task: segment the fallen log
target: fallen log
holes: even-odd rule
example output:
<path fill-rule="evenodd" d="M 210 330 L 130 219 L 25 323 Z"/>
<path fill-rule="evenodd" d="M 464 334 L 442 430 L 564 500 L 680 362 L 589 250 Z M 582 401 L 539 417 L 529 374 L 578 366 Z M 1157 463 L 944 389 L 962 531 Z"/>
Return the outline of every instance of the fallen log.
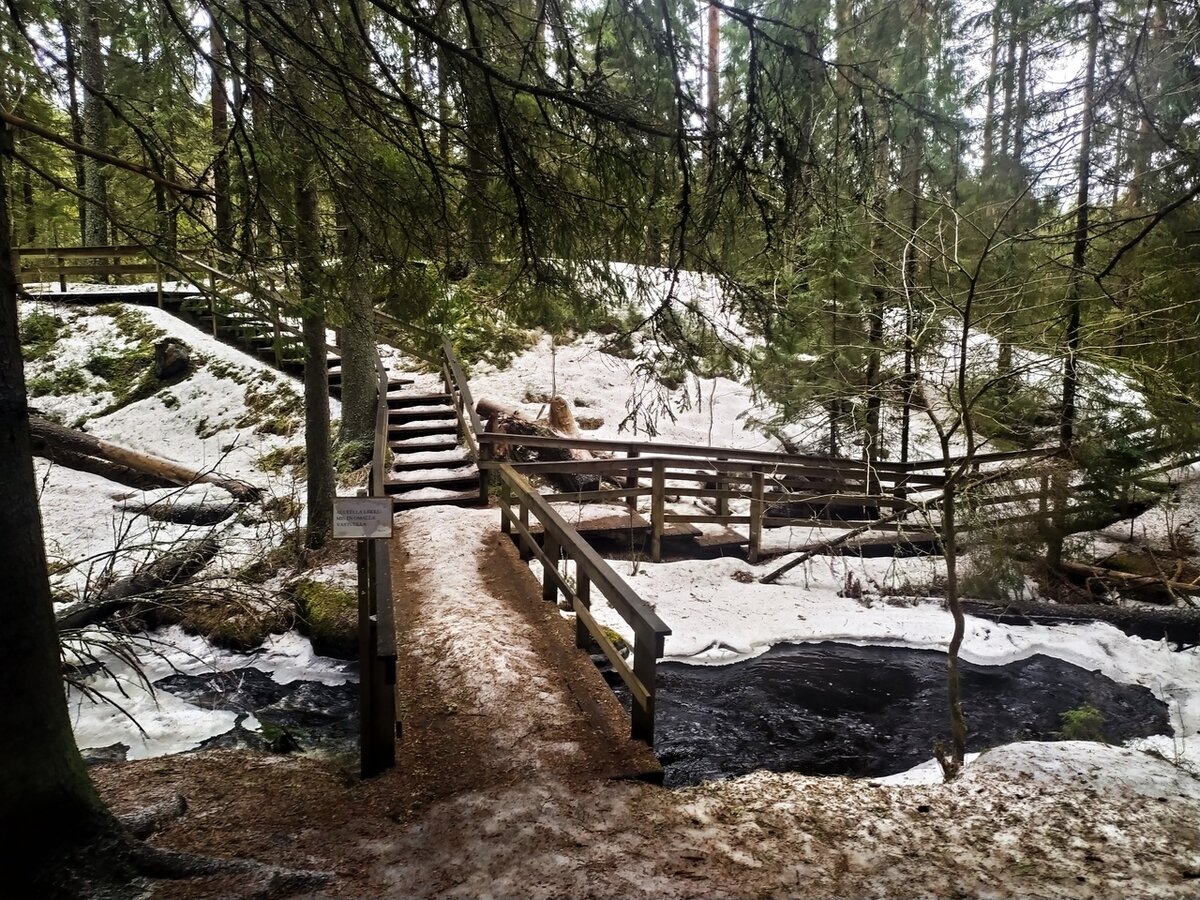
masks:
<path fill-rule="evenodd" d="M 152 487 L 183 486 L 195 483 L 210 483 L 225 489 L 237 499 L 246 503 L 257 500 L 261 494 L 261 489 L 240 480 L 226 477 L 213 472 L 201 472 L 168 459 L 128 449 L 88 434 L 53 423 L 39 417 L 31 417 L 30 424 L 35 454 L 71 468 L 91 467 L 82 469 L 106 476 L 101 463 L 89 462 L 81 458 L 88 457 L 111 464 L 108 473 L 125 475 L 129 469 L 145 477 L 145 483 L 153 482 Z M 129 480 L 119 479 L 121 483 L 129 484 Z"/>
<path fill-rule="evenodd" d="M 516 438 L 523 436 L 534 436 L 551 438 L 578 437 L 577 428 L 574 434 L 567 434 L 528 419 L 519 410 L 482 398 L 476 405 L 477 412 L 488 419 L 488 432 L 508 434 Z M 561 447 L 524 447 L 516 439 L 510 443 L 493 445 L 493 459 L 509 459 L 519 462 L 558 462 L 590 460 L 596 457 L 587 450 Z M 565 492 L 596 491 L 600 486 L 600 476 L 583 473 L 576 474 L 548 473 L 546 477 Z M 557 421 L 569 428 L 574 428 L 574 421 L 564 400 L 560 396 L 551 400 L 551 426 Z"/>
<path fill-rule="evenodd" d="M 141 567 L 131 574 L 115 581 L 101 590 L 94 598 L 77 603 L 55 613 L 58 631 L 82 628 L 99 622 L 161 591 L 181 585 L 191 580 L 214 558 L 221 546 L 214 535 L 196 541 L 188 542 Z"/>
<path fill-rule="evenodd" d="M 240 507 L 235 503 L 212 504 L 204 503 L 176 503 L 159 502 L 155 503 L 126 504 L 119 509 L 137 515 L 143 515 L 155 521 L 177 524 L 204 526 L 219 524 L 236 513 Z"/>
<path fill-rule="evenodd" d="M 1200 644 L 1200 609 L 1165 608 L 1138 606 L 1118 606 L 1061 604 L 1042 602 L 1022 602 L 996 603 L 974 600 L 963 600 L 963 610 L 969 614 L 1008 624 L 1053 624 L 1103 622 L 1110 624 L 1129 635 L 1152 640 L 1166 640 L 1183 648 Z"/>
<path fill-rule="evenodd" d="M 1107 583 L 1119 590 L 1136 591 L 1145 596 L 1139 598 L 1149 602 L 1172 603 L 1176 594 L 1191 595 L 1200 595 L 1200 584 L 1176 581 L 1166 577 L 1135 574 L 1109 568 L 1067 560 L 1063 560 L 1060 564 L 1061 571 L 1065 574 L 1083 578 L 1085 582 L 1098 580 L 1103 583 Z"/>

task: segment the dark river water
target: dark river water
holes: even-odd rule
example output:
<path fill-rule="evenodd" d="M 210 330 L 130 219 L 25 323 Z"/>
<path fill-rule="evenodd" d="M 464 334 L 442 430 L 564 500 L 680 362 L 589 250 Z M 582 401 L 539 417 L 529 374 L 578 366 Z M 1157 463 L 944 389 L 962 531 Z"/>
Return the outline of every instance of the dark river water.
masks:
<path fill-rule="evenodd" d="M 261 670 L 248 667 L 225 672 L 201 675 L 176 674 L 158 681 L 154 686 L 204 708 L 228 710 L 256 717 L 263 726 L 261 733 L 250 732 L 239 724 L 233 730 L 206 741 L 199 749 L 238 747 L 286 752 L 301 750 L 322 750 L 334 752 L 354 752 L 357 746 L 358 716 L 358 685 L 354 682 L 333 686 L 317 682 L 295 681 L 282 686 Z"/>
<path fill-rule="evenodd" d="M 876 777 L 903 771 L 930 758 L 935 737 L 946 738 L 946 656 L 941 652 L 828 643 L 778 645 L 757 658 L 723 666 L 660 665 L 655 749 L 665 768 L 667 786 L 679 786 L 761 770 Z M 1001 666 L 962 665 L 962 692 L 972 751 L 1018 740 L 1055 740 L 1063 726 L 1062 713 L 1088 705 L 1100 710 L 1102 736 L 1113 743 L 1148 734 L 1171 734 L 1166 706 L 1143 687 L 1119 684 L 1102 675 L 1044 655 Z M 255 717 L 263 726 L 259 733 L 239 726 L 206 742 L 203 747 L 240 747 L 279 752 L 318 750 L 353 755 L 357 745 L 357 684 L 334 686 L 304 680 L 281 686 L 261 671 L 248 667 L 218 674 L 169 676 L 155 686 L 206 708 L 224 709 Z"/>
<path fill-rule="evenodd" d="M 697 666 L 669 662 L 659 666 L 655 748 L 666 769 L 666 784 L 673 787 L 760 770 L 877 777 L 903 771 L 931 757 L 934 738 L 948 735 L 946 704 L 946 656 L 941 652 L 827 643 L 782 644 L 753 659 L 723 666 Z M 1061 713 L 1090 704 L 1102 713 L 1102 736 L 1113 743 L 1140 736 L 1171 732 L 1166 706 L 1146 688 L 1126 685 L 1054 658 L 1041 655 L 1003 666 L 962 665 L 962 695 L 972 751 L 1018 740 L 1054 740 L 1063 725 Z"/>

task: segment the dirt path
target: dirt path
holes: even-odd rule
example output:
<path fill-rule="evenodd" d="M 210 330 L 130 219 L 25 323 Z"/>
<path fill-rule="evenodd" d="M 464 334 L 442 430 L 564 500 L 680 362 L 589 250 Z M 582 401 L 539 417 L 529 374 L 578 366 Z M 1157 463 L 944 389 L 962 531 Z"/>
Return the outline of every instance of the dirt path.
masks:
<path fill-rule="evenodd" d="M 658 764 L 644 746 L 628 739 L 629 721 L 587 656 L 573 647 L 573 631 L 554 606 L 541 600 L 539 585 L 506 537 L 498 533 L 495 511 L 432 508 L 410 511 L 398 517 L 399 534 L 393 550 L 393 584 L 397 585 L 398 671 L 398 714 L 404 729 L 398 748 L 398 768 L 413 773 L 420 800 L 551 776 L 586 778 L 636 777 L 658 773 Z"/>

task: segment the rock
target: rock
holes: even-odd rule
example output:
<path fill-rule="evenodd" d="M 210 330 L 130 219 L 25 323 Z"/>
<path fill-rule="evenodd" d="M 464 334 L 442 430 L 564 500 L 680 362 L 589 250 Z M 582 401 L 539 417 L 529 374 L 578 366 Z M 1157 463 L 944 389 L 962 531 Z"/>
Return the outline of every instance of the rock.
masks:
<path fill-rule="evenodd" d="M 81 750 L 81 754 L 86 765 L 90 766 L 108 763 L 125 762 L 130 746 L 118 742 L 107 746 L 99 748 L 89 748 Z"/>
<path fill-rule="evenodd" d="M 161 380 L 167 380 L 187 373 L 191 368 L 191 359 L 187 350 L 181 343 L 171 340 L 164 340 L 156 343 L 154 349 L 154 361 L 156 377 Z"/>
<path fill-rule="evenodd" d="M 321 655 L 342 659 L 356 659 L 358 652 L 358 621 L 357 596 L 349 590 L 330 584 L 304 579 L 292 583 L 289 591 L 295 603 L 298 614 L 297 629 L 312 640 L 314 651 Z"/>

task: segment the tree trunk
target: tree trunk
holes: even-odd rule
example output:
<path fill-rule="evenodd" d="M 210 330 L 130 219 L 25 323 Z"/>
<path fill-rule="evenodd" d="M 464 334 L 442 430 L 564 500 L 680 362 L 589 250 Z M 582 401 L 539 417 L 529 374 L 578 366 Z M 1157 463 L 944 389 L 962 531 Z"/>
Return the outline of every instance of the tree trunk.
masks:
<path fill-rule="evenodd" d="M 1076 222 L 1074 232 L 1071 270 L 1066 295 L 1067 310 L 1066 349 L 1063 372 L 1062 403 L 1060 422 L 1060 445 L 1069 452 L 1074 443 L 1077 412 L 1076 405 L 1079 377 L 1078 357 L 1081 348 L 1082 284 L 1090 237 L 1089 211 L 1091 176 L 1091 146 L 1094 117 L 1093 105 L 1100 16 L 1100 0 L 1091 0 L 1088 30 L 1087 58 L 1081 103 Z M 1066 473 L 1055 475 L 1053 520 L 1047 536 L 1047 564 L 1052 571 L 1057 571 L 1061 562 L 1068 486 Z"/>
<path fill-rule="evenodd" d="M 719 10 L 715 2 L 708 5 L 707 24 L 707 120 L 711 152 L 715 154 L 717 143 L 716 138 L 718 123 L 720 97 L 719 68 L 720 41 L 719 32 Z"/>
<path fill-rule="evenodd" d="M 72 140 L 79 145 L 84 145 L 82 121 L 78 96 L 78 67 L 75 32 L 76 25 L 71 13 L 70 0 L 63 0 L 58 6 L 59 21 L 64 43 L 64 78 L 68 91 L 68 111 L 70 119 Z M 87 233 L 87 204 L 84 198 L 86 185 L 82 153 L 74 152 L 73 159 L 80 241 L 84 243 L 84 237 Z"/>
<path fill-rule="evenodd" d="M 215 232 L 218 248 L 225 252 L 231 252 L 233 245 L 233 217 L 230 193 L 230 175 L 226 144 L 229 138 L 228 103 L 225 87 L 226 54 L 224 36 L 217 16 L 210 6 L 211 64 L 210 68 L 211 90 L 212 141 L 214 150 L 213 173 Z"/>
<path fill-rule="evenodd" d="M 260 489 L 239 480 L 225 477 L 212 472 L 201 472 L 168 459 L 128 449 L 85 433 L 77 431 L 34 417 L 30 425 L 33 445 L 39 455 L 71 467 L 108 476 L 105 471 L 74 465 L 79 457 L 94 457 L 140 474 L 153 486 L 210 483 L 229 491 L 237 499 L 248 502 L 257 499 L 261 493 Z"/>
<path fill-rule="evenodd" d="M 83 144 L 92 150 L 107 151 L 107 124 L 108 112 L 104 104 L 105 78 L 105 66 L 95 3 L 85 0 L 83 6 L 81 52 L 81 65 L 84 94 L 81 119 Z M 100 162 L 91 156 L 84 156 L 82 164 L 87 211 L 85 229 L 82 238 L 84 246 L 107 246 L 109 242 L 107 203 L 107 176 Z"/>
<path fill-rule="evenodd" d="M 53 860 L 73 848 L 90 844 L 114 826 L 89 779 L 73 735 L 63 685 L 32 458 L 26 390 L 18 335 L 17 294 L 7 202 L 6 167 L 11 132 L 0 132 L 0 284 L 0 535 L 0 569 L 5 575 L 5 589 L 0 594 L 5 627 L 0 628 L 0 682 L 13 700 L 0 705 L 0 841 L 0 869 L 6 880 L 5 889 L 17 895 L 44 895 L 30 886 L 53 874 Z"/>
<path fill-rule="evenodd" d="M 367 262 L 363 258 L 363 238 L 358 221 L 353 214 L 342 214 L 341 253 L 345 288 L 344 300 L 344 323 L 340 333 L 341 389 L 342 414 L 337 441 L 342 448 L 356 441 L 367 446 L 366 457 L 360 460 L 360 464 L 368 460 L 374 436 L 378 379 L 373 301 L 361 278 Z"/>
<path fill-rule="evenodd" d="M 305 352 L 304 381 L 307 469 L 307 525 L 306 544 L 311 550 L 323 547 L 331 533 L 334 484 L 330 434 L 328 359 L 324 304 L 320 286 L 320 259 L 318 197 L 311 161 L 301 154 L 295 177 L 295 207 L 298 226 L 296 243 L 302 310 L 302 329 Z"/>
<path fill-rule="evenodd" d="M 995 112 L 997 88 L 1000 34 L 1002 29 L 1002 11 L 1000 1 L 993 8 L 991 19 L 992 37 L 989 59 L 988 75 L 986 82 L 986 97 L 981 158 L 981 171 L 985 176 L 991 171 L 993 161 L 995 138 Z"/>

